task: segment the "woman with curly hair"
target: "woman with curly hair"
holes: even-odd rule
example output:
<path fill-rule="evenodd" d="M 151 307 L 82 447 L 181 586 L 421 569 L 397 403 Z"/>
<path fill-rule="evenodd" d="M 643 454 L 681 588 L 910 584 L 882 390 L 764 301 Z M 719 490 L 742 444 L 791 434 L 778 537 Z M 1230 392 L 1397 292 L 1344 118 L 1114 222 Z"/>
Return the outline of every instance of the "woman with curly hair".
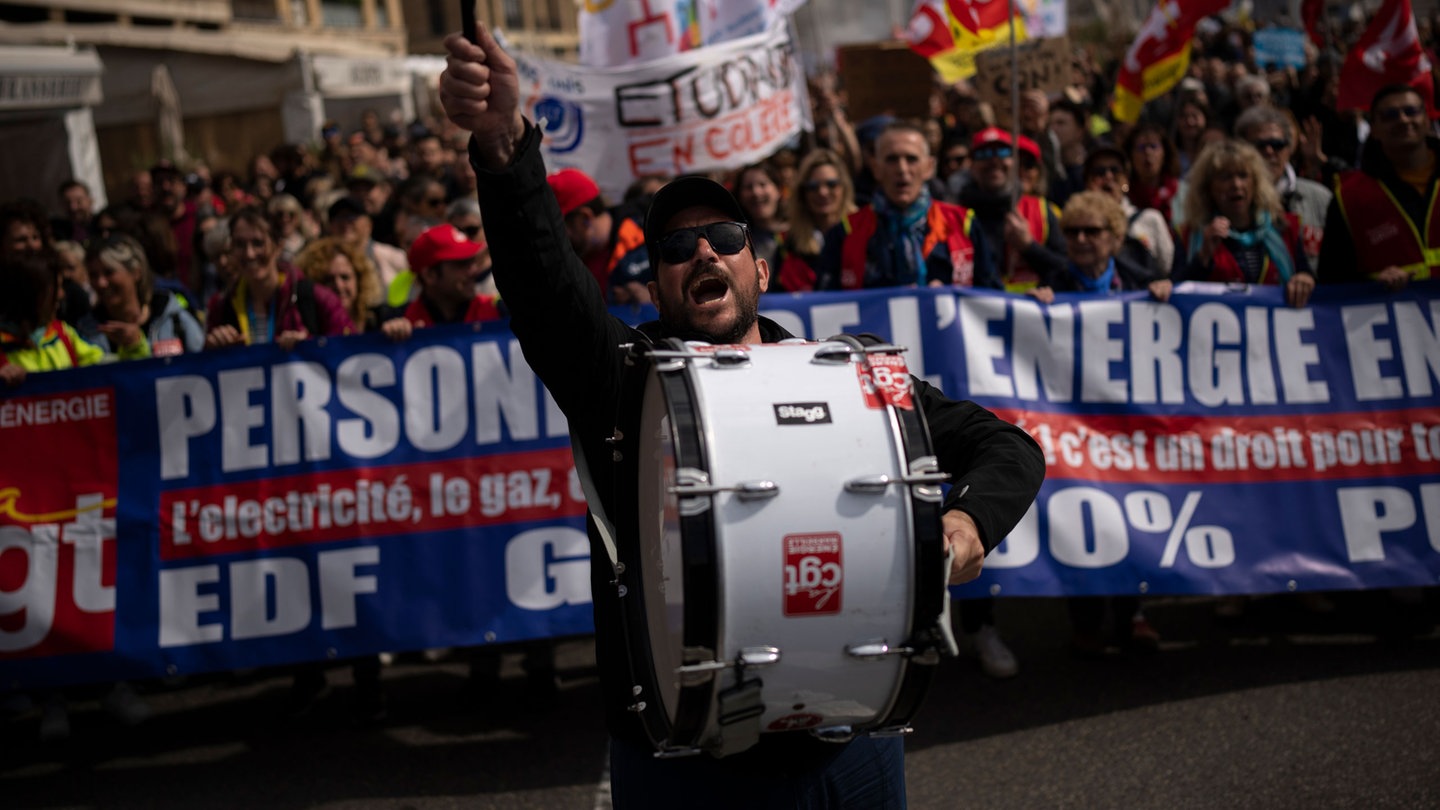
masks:
<path fill-rule="evenodd" d="M 1198 155 L 1190 173 L 1183 211 L 1185 225 L 1178 245 L 1185 258 L 1177 263 L 1175 280 L 1202 280 L 1243 284 L 1284 285 L 1286 302 L 1295 307 L 1306 305 L 1316 281 L 1304 253 L 1298 218 L 1284 210 L 1265 161 L 1251 144 L 1229 139 L 1211 144 Z"/>
<path fill-rule="evenodd" d="M 772 277 L 771 290 L 789 292 L 809 291 L 814 289 L 817 262 L 824 243 L 824 234 L 857 209 L 850 174 L 841 155 L 829 149 L 817 149 L 809 154 L 801 163 L 796 172 L 796 183 L 788 199 L 790 229 L 783 240 L 779 256 L 779 266 Z"/>
<path fill-rule="evenodd" d="M 302 274 L 316 284 L 326 286 L 336 294 L 355 327 L 356 332 L 372 331 L 380 322 L 379 306 L 384 302 L 378 272 L 363 252 L 358 251 L 336 238 L 326 237 L 314 241 L 298 254 L 295 261 Z"/>

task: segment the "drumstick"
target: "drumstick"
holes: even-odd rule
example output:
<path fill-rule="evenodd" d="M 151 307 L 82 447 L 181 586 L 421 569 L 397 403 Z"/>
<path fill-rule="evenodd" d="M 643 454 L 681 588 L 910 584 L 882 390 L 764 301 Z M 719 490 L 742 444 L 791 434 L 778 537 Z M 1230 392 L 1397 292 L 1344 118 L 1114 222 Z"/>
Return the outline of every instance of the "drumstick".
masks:
<path fill-rule="evenodd" d="M 478 44 L 476 34 L 476 19 L 474 9 L 475 0 L 460 0 L 461 20 L 462 32 L 466 39 L 473 44 Z"/>

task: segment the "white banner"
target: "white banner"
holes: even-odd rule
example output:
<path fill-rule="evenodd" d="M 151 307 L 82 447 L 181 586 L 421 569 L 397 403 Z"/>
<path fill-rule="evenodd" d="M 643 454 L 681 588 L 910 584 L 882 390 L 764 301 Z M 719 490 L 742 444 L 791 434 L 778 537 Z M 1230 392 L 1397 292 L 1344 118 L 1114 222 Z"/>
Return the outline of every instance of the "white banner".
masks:
<path fill-rule="evenodd" d="M 771 29 L 775 23 L 803 5 L 806 0 L 582 0 L 579 14 L 580 64 L 598 67 L 614 67 L 650 61 L 758 34 Z"/>
<path fill-rule="evenodd" d="M 543 152 L 550 171 L 572 166 L 592 176 L 611 200 L 616 200 L 634 178 L 647 174 L 677 175 L 735 168 L 766 157 L 810 125 L 803 70 L 794 54 L 787 27 L 782 22 L 766 33 L 625 68 L 599 69 L 515 54 L 520 73 L 523 110 L 533 121 L 545 123 Z"/>

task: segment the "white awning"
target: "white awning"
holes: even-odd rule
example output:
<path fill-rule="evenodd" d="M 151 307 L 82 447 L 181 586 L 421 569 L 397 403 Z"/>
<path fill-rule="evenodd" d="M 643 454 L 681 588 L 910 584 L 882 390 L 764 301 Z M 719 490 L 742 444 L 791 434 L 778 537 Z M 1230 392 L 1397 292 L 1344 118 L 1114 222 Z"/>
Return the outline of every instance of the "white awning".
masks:
<path fill-rule="evenodd" d="M 68 109 L 98 105 L 103 100 L 100 78 L 103 71 L 101 60 L 93 49 L 79 49 L 66 47 L 23 46 L 0 48 L 0 111 L 50 109 Z"/>
<path fill-rule="evenodd" d="M 323 97 L 335 99 L 407 95 L 411 92 L 412 80 L 404 59 L 383 57 L 359 58 L 314 55 L 312 59 L 315 88 Z"/>

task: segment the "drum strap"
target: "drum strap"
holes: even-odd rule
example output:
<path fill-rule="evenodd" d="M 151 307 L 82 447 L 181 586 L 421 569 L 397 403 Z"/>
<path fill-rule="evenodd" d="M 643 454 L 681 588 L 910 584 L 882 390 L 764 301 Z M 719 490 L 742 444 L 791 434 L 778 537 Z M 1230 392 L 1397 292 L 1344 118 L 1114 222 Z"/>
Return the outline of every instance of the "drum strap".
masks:
<path fill-rule="evenodd" d="M 580 438 L 571 430 L 572 452 L 576 467 L 577 475 L 591 515 L 606 551 L 613 572 L 619 577 L 618 564 L 619 560 L 615 537 L 614 524 L 609 520 L 597 489 Z"/>

